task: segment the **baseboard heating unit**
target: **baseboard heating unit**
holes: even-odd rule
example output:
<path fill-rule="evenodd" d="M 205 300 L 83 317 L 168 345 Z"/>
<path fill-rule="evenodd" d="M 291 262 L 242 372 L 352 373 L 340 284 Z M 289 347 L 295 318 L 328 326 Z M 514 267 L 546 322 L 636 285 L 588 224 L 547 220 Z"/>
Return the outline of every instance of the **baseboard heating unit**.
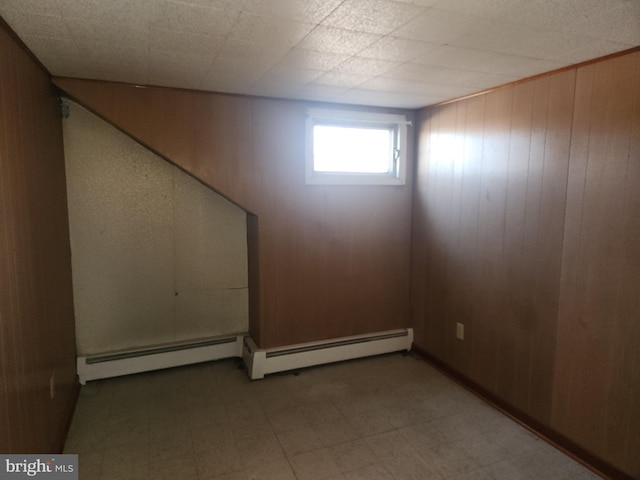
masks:
<path fill-rule="evenodd" d="M 78 356 L 77 361 L 77 367 L 80 384 L 84 384 L 88 381 L 168 368 L 233 357 L 242 357 L 243 341 L 247 334 L 239 334 L 237 335 L 220 337 L 188 342 L 177 343 L 135 350 L 88 356 Z"/>
<path fill-rule="evenodd" d="M 409 328 L 364 335 L 345 337 L 325 341 L 313 342 L 269 349 L 259 349 L 250 337 L 244 338 L 242 356 L 248 371 L 249 377 L 253 380 L 263 378 L 267 374 L 291 370 L 352 359 L 411 349 L 413 338 L 413 330 Z"/>

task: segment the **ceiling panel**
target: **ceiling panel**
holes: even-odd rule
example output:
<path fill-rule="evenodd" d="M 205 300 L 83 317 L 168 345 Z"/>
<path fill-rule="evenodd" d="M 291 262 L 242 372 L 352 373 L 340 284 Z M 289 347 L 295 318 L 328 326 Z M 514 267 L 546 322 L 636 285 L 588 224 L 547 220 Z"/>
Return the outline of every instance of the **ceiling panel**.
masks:
<path fill-rule="evenodd" d="M 0 0 L 0 14 L 48 69 L 55 75 L 217 91 L 371 105 L 417 108 L 640 45 L 640 1 L 632 0 L 51 0 Z"/>

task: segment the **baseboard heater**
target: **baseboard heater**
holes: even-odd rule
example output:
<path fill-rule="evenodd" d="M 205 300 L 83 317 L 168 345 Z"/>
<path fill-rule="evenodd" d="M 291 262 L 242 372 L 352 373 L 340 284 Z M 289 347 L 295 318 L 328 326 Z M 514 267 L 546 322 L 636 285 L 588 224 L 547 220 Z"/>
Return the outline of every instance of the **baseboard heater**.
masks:
<path fill-rule="evenodd" d="M 264 378 L 268 374 L 358 358 L 411 349 L 413 338 L 413 330 L 409 328 L 364 335 L 345 337 L 325 341 L 313 342 L 269 349 L 259 349 L 250 337 L 245 337 L 242 354 L 249 376 L 252 380 Z"/>
<path fill-rule="evenodd" d="M 219 337 L 195 341 L 177 343 L 134 350 L 88 356 L 78 356 L 77 361 L 77 368 L 80 383 L 84 385 L 88 381 L 150 371 L 233 357 L 242 357 L 243 341 L 247 334 L 238 334 L 238 335 Z"/>

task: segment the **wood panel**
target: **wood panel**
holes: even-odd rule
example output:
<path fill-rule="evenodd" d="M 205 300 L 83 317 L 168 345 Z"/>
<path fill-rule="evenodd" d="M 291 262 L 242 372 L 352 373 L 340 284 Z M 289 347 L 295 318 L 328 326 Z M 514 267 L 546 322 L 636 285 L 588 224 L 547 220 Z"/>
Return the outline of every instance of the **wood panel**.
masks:
<path fill-rule="evenodd" d="M 0 453 L 40 453 L 61 451 L 76 396 L 75 346 L 69 241 L 61 125 L 58 100 L 52 93 L 48 75 L 16 39 L 6 25 L 0 19 L 0 374 Z M 54 374 L 56 382 L 56 396 L 50 400 L 49 380 Z"/>
<path fill-rule="evenodd" d="M 578 69 L 576 101 L 571 150 L 571 173 L 568 191 L 563 261 L 554 400 L 553 425 L 612 463 L 619 465 L 635 478 L 640 477 L 639 441 L 640 419 L 640 322 L 640 258 L 637 251 L 640 238 L 639 170 L 640 166 L 640 52 Z"/>
<path fill-rule="evenodd" d="M 257 276 L 258 293 L 252 295 L 251 333 L 263 348 L 409 326 L 409 272 L 411 217 L 411 185 L 401 186 L 306 186 L 304 169 L 305 103 L 149 87 L 140 88 L 119 84 L 55 78 L 56 84 L 76 100 L 157 153 L 177 165 L 237 204 L 253 215 L 249 250 L 259 260 L 248 260 Z"/>
<path fill-rule="evenodd" d="M 637 246 L 640 242 L 640 52 L 635 52 L 523 82 L 476 97 L 422 110 L 419 114 L 412 248 L 412 301 L 417 346 L 517 412 L 633 478 L 639 478 L 640 406 L 640 261 Z M 465 323 L 465 341 L 455 340 L 455 322 Z"/>

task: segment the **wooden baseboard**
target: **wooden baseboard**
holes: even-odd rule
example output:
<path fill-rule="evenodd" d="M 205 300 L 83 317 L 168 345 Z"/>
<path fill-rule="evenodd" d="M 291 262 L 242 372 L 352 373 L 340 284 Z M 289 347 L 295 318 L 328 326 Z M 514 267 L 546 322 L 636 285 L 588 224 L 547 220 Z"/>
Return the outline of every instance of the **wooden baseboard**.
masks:
<path fill-rule="evenodd" d="M 418 347 L 413 346 L 412 351 L 418 357 L 431 365 L 475 395 L 515 421 L 539 437 L 560 450 L 598 475 L 608 479 L 623 480 L 635 480 L 630 476 L 623 472 L 616 467 L 598 457 L 556 431 L 509 404 L 499 397 L 459 372 L 433 355 Z"/>

